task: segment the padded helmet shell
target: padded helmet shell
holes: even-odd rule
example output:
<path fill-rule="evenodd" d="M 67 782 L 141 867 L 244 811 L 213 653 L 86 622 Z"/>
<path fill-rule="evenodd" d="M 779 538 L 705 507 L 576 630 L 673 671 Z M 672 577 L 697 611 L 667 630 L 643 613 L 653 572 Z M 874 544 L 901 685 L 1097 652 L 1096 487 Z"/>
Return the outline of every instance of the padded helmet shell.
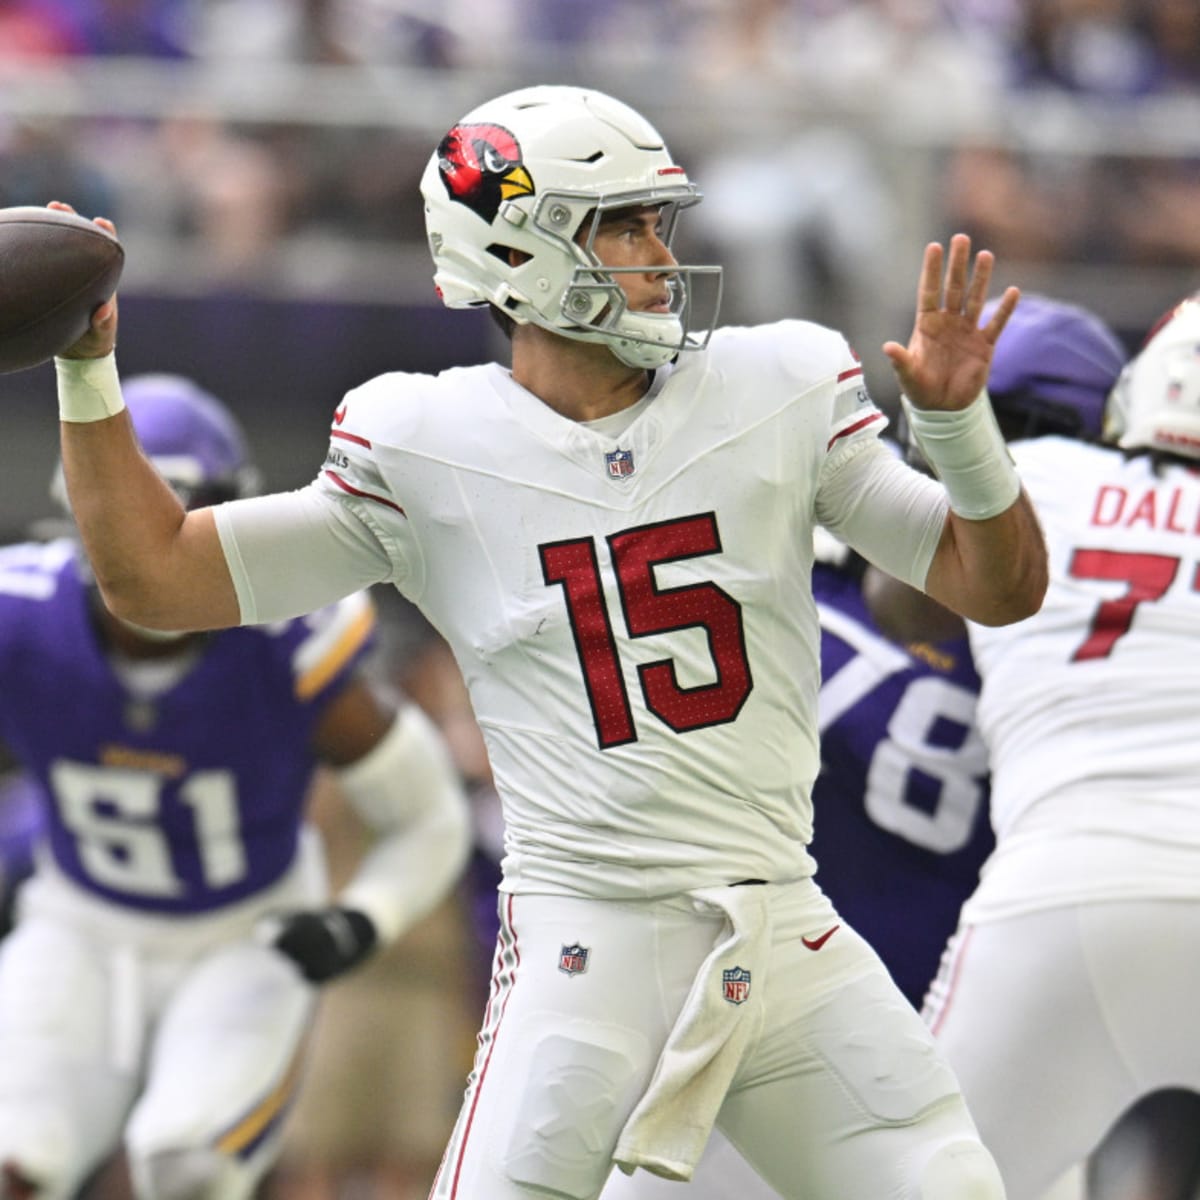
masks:
<path fill-rule="evenodd" d="M 603 269 L 592 249 L 596 226 L 605 212 L 636 206 L 659 207 L 663 214 L 663 237 L 669 246 L 678 209 L 697 203 L 701 194 L 669 154 L 659 133 L 633 109 L 601 92 L 573 87 L 539 86 L 508 93 L 471 111 L 445 135 L 427 165 L 420 183 L 438 293 L 449 308 L 491 304 L 520 324 L 531 323 L 564 336 L 606 344 L 621 361 L 637 367 L 660 367 L 681 351 L 703 347 L 715 322 L 720 290 L 720 267 L 673 266 L 671 313 L 630 312 L 615 276 L 644 268 Z M 691 334 L 693 281 L 700 274 L 713 278 L 715 295 L 703 335 Z M 662 272 L 661 264 L 643 269 Z"/>
<path fill-rule="evenodd" d="M 122 383 L 123 395 L 142 448 L 164 478 L 190 507 L 251 495 L 258 489 L 259 474 L 252 462 L 242 430 L 223 403 L 187 378 L 168 374 L 147 374 L 132 377 Z"/>
<path fill-rule="evenodd" d="M 141 447 L 188 509 L 251 495 L 258 491 L 261 477 L 251 458 L 240 426 L 222 402 L 186 377 L 169 374 L 143 374 L 122 380 L 122 393 Z M 50 494 L 65 514 L 70 511 L 60 462 L 51 481 Z"/>
<path fill-rule="evenodd" d="M 1141 350 L 1126 367 L 1114 389 L 1106 418 L 1106 437 L 1124 449 L 1147 449 L 1192 459 L 1200 459 L 1200 293 L 1183 300 L 1157 326 Z"/>

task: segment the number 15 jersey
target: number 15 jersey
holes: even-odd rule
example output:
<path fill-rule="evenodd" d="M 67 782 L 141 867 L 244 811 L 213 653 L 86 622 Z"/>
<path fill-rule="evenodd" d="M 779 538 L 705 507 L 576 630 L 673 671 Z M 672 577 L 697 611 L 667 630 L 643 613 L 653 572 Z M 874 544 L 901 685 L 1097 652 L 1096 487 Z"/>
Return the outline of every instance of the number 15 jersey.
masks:
<path fill-rule="evenodd" d="M 817 326 L 791 321 L 776 326 L 719 330 L 706 351 L 683 356 L 618 438 L 565 418 L 494 365 L 451 370 L 436 376 L 386 375 L 350 392 L 335 415 L 327 467 L 314 488 L 341 515 L 315 519 L 355 526 L 365 551 L 448 640 L 466 680 L 505 811 L 505 889 L 640 898 L 751 878 L 790 880 L 812 874 L 810 788 L 817 770 L 818 629 L 810 582 L 814 520 L 861 544 L 853 519 L 892 507 L 838 484 L 850 461 L 870 452 L 871 478 L 894 471 L 921 499 L 902 570 L 923 575 L 941 528 L 940 492 L 875 444 L 885 419 L 866 394 L 860 366 L 840 335 Z M 246 563 L 240 591 L 271 588 L 241 514 L 254 517 L 253 499 L 217 511 L 228 560 Z M 299 540 L 294 500 L 281 516 Z M 311 553 L 339 553 L 331 535 Z"/>

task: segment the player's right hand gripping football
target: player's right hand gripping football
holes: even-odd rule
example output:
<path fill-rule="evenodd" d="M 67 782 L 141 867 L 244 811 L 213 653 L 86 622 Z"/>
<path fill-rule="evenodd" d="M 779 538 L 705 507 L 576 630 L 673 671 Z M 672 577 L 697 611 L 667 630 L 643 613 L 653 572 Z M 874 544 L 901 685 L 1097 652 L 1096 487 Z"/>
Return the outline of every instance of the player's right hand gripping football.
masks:
<path fill-rule="evenodd" d="M 118 322 L 116 294 L 93 311 L 90 330 L 77 341 L 60 353 L 59 357 L 75 359 L 102 358 L 115 348 Z M 116 236 L 115 225 L 105 217 L 94 218 L 94 223 Z M 55 210 L 74 213 L 74 209 L 68 204 L 52 200 L 47 207 Z"/>

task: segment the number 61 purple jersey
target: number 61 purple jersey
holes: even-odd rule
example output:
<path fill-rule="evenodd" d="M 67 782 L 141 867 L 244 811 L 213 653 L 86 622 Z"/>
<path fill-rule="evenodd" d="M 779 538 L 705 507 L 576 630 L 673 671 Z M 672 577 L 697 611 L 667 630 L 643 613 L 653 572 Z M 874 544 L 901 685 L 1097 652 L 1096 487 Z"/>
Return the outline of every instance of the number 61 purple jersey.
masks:
<path fill-rule="evenodd" d="M 0 741 L 34 778 L 47 800 L 47 839 L 56 867 L 83 888 L 121 905 L 168 915 L 207 911 L 250 896 L 277 880 L 293 861 L 314 759 L 309 742 L 323 710 L 367 652 L 375 622 L 373 605 L 363 592 L 313 615 L 267 627 L 246 627 L 211 635 L 201 644 L 194 662 L 159 694 L 150 697 L 128 687 L 102 648 L 92 621 L 88 591 L 75 543 L 63 540 L 0 549 Z"/>

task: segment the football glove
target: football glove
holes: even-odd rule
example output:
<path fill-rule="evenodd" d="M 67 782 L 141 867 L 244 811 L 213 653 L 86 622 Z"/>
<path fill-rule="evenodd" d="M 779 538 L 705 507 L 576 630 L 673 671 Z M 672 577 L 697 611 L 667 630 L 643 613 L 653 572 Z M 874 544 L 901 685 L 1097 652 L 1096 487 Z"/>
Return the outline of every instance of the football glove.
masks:
<path fill-rule="evenodd" d="M 296 964 L 306 980 L 317 985 L 331 980 L 361 963 L 376 947 L 378 938 L 374 923 L 362 911 L 338 906 L 332 906 L 324 909 L 291 913 L 279 917 L 273 945 Z"/>

